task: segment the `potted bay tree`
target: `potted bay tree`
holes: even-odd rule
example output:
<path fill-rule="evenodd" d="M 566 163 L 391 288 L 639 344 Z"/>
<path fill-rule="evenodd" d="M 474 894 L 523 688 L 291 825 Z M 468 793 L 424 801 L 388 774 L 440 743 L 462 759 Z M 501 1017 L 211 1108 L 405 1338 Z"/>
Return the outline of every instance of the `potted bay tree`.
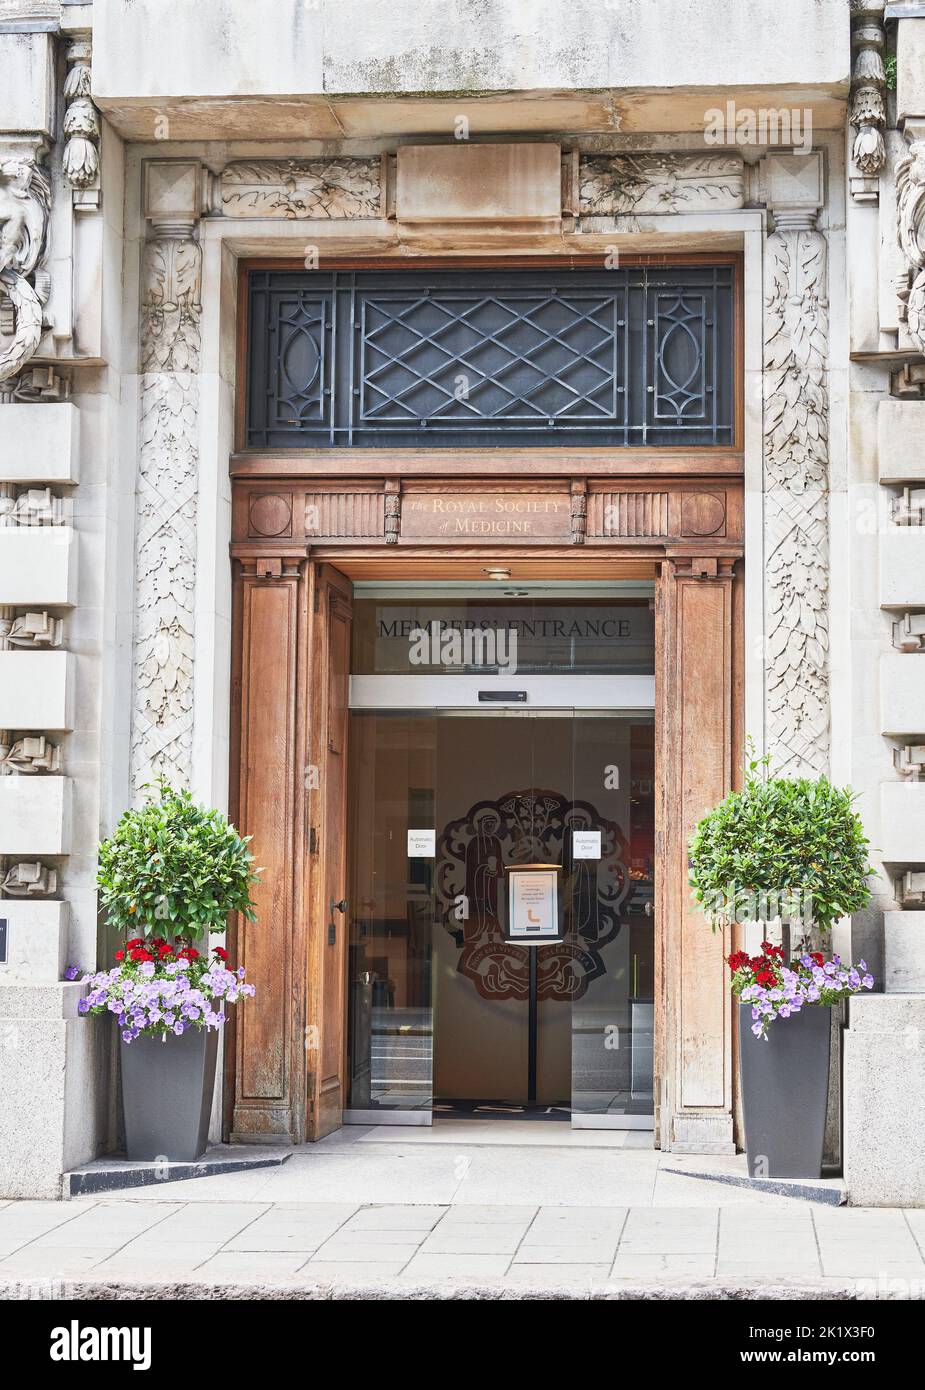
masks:
<path fill-rule="evenodd" d="M 832 1003 L 874 986 L 864 961 L 846 965 L 836 954 L 827 960 L 825 947 L 837 920 L 865 907 L 870 901 L 868 844 L 851 790 L 835 787 L 826 779 L 772 777 L 768 758 L 749 757 L 742 791 L 730 793 L 699 822 L 690 842 L 690 883 L 713 927 L 759 925 L 762 938 L 760 950 L 735 949 L 727 958 L 733 995 L 738 1001 L 740 1079 L 749 1173 L 766 1177 L 819 1177 L 821 1170 L 828 1092 Z M 779 933 L 788 946 L 765 939 Z"/>
<path fill-rule="evenodd" d="M 215 1075 L 218 1033 L 228 1006 L 254 994 L 243 969 L 229 970 L 225 949 L 208 945 L 210 934 L 224 932 L 228 913 L 237 912 L 254 921 L 255 913 L 251 893 L 258 876 L 248 844 L 219 811 L 197 805 L 187 790 L 174 790 L 162 776 L 144 806 L 125 812 L 112 836 L 100 844 L 97 881 L 107 920 L 125 936 L 112 968 L 83 977 L 88 990 L 79 1006 L 83 1013 L 110 1013 L 117 1019 L 121 1040 L 123 1108 L 128 1159 L 194 1160 L 205 1151 Z"/>

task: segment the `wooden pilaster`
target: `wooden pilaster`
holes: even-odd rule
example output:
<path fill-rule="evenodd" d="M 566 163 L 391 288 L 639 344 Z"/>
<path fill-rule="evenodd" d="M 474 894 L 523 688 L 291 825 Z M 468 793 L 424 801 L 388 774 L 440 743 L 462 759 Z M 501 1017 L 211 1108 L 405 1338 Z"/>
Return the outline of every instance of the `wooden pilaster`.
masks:
<path fill-rule="evenodd" d="M 723 933 L 714 933 L 693 901 L 688 883 L 688 840 L 697 821 L 733 785 L 733 767 L 739 763 L 739 720 L 734 633 L 737 604 L 733 561 L 701 555 L 668 559 L 661 563 L 657 589 L 657 678 L 656 709 L 659 804 L 657 908 L 661 921 L 661 949 L 657 958 L 658 1042 L 656 1069 L 659 1085 L 657 1121 L 660 1147 L 678 1152 L 733 1152 L 732 1012 L 723 961 L 726 944 Z"/>

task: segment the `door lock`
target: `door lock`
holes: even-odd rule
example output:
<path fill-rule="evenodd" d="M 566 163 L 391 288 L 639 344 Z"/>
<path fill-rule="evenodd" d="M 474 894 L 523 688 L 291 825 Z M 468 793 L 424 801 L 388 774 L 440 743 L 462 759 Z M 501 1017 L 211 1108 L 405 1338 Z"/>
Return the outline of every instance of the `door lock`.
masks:
<path fill-rule="evenodd" d="M 329 905 L 331 914 L 336 911 L 343 913 L 345 913 L 348 905 L 346 899 L 343 899 L 336 901 L 332 898 Z"/>

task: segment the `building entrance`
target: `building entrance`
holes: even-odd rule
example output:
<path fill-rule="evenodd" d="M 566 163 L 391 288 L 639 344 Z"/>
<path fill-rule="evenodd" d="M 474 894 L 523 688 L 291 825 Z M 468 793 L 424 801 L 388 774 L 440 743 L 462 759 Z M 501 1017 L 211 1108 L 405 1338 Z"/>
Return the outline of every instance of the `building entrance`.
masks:
<path fill-rule="evenodd" d="M 584 1127 L 652 1128 L 653 1096 L 655 769 L 652 617 L 647 586 L 622 584 L 558 594 L 549 584 L 502 594 L 415 592 L 355 591 L 348 750 L 348 1099 L 345 1122 L 426 1124 L 443 1114 L 556 1114 Z"/>

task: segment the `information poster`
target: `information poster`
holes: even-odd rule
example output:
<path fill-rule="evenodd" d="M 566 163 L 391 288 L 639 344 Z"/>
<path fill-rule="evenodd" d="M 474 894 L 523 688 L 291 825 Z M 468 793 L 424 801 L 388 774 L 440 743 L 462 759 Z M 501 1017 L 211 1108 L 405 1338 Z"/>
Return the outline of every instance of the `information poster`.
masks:
<path fill-rule="evenodd" d="M 509 869 L 507 875 L 508 917 L 509 939 L 525 943 L 555 939 L 560 936 L 559 887 L 559 869 L 553 865 Z"/>
<path fill-rule="evenodd" d="M 601 859 L 601 831 L 573 831 L 573 859 L 596 860 Z"/>
<path fill-rule="evenodd" d="M 436 834 L 435 829 L 416 829 L 407 831 L 407 853 L 409 858 L 434 858 L 436 851 Z"/>

